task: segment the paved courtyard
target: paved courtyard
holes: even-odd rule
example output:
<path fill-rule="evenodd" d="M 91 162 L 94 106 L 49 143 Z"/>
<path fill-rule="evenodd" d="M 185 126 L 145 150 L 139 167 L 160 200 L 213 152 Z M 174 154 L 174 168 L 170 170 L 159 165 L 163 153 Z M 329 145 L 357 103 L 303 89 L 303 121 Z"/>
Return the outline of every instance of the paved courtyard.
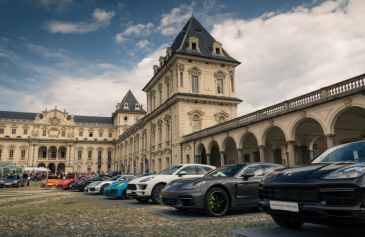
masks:
<path fill-rule="evenodd" d="M 107 199 L 102 196 L 92 196 L 67 191 L 47 190 L 42 190 L 34 188 L 21 188 L 17 189 L 0 189 L 0 237 L 11 236 L 238 236 L 231 231 L 246 227 L 267 225 L 272 223 L 269 216 L 254 210 L 241 214 L 241 212 L 234 212 L 223 218 L 213 218 L 205 217 L 203 213 L 192 213 L 188 212 L 177 215 L 174 209 L 159 205 L 147 204 L 139 204 L 132 200 L 119 200 Z"/>

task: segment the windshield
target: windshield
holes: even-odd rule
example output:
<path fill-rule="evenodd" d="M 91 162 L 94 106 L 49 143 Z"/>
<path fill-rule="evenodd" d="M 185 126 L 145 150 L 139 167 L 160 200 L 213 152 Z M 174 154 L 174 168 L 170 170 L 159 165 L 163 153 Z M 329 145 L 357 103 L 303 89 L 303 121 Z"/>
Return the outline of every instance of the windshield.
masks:
<path fill-rule="evenodd" d="M 114 181 L 118 180 L 118 179 L 122 176 L 115 176 L 109 179 L 107 180 Z"/>
<path fill-rule="evenodd" d="M 172 166 L 164 170 L 160 173 L 159 174 L 171 175 L 176 171 L 182 167 L 182 165 L 175 165 L 177 166 Z"/>
<path fill-rule="evenodd" d="M 5 178 L 8 179 L 18 179 L 18 177 L 14 175 L 9 175 Z"/>
<path fill-rule="evenodd" d="M 323 153 L 317 158 L 311 163 L 324 163 L 345 162 L 365 162 L 365 142 L 358 142 L 356 143 L 346 144 L 329 149 Z"/>
<path fill-rule="evenodd" d="M 246 164 L 237 164 L 239 165 L 235 165 L 226 167 L 219 168 L 212 171 L 205 176 L 207 177 L 234 177 L 242 168 L 246 166 Z"/>

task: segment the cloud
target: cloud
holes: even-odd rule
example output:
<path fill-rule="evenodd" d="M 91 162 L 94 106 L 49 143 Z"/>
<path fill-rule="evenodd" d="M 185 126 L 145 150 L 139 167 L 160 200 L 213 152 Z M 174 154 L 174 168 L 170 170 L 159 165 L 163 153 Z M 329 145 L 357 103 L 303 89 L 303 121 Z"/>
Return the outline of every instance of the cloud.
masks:
<path fill-rule="evenodd" d="M 365 57 L 365 29 L 363 25 L 364 19 L 365 2 L 360 0 L 351 1 L 329 1 L 315 6 L 307 7 L 301 6 L 287 12 L 266 14 L 260 17 L 248 20 L 242 19 L 227 19 L 223 22 L 215 24 L 212 33 L 228 52 L 242 63 L 236 70 L 236 94 L 245 101 L 239 106 L 239 114 L 243 114 L 278 102 L 283 101 L 357 75 L 364 73 Z"/>
<path fill-rule="evenodd" d="M 123 43 L 128 36 L 144 37 L 149 35 L 153 32 L 154 28 L 154 27 L 153 23 L 149 23 L 151 22 L 144 24 L 133 24 L 128 26 L 124 31 L 119 33 L 115 35 L 115 41 L 118 43 Z"/>
<path fill-rule="evenodd" d="M 178 7 L 174 8 L 168 13 L 162 15 L 158 29 L 161 33 L 161 34 L 165 36 L 174 35 L 177 33 L 192 15 L 193 11 L 193 5 L 181 5 Z"/>
<path fill-rule="evenodd" d="M 114 16 L 114 12 L 113 11 L 109 11 L 109 12 L 102 9 L 95 9 L 95 10 L 92 15 L 92 20 L 80 22 L 71 22 L 53 21 L 47 22 L 45 25 L 46 30 L 47 30 L 52 33 L 60 33 L 64 34 L 75 33 L 81 34 L 90 32 L 98 30 L 98 29 L 106 26 L 109 25 L 110 21 L 113 17 Z"/>
<path fill-rule="evenodd" d="M 142 49 L 145 48 L 150 45 L 150 42 L 148 40 L 144 39 L 145 40 L 141 40 L 136 43 L 136 45 L 137 47 Z"/>
<path fill-rule="evenodd" d="M 39 4 L 49 10 L 54 9 L 58 10 L 56 11 L 61 11 L 65 9 L 73 4 L 73 0 L 38 0 Z"/>

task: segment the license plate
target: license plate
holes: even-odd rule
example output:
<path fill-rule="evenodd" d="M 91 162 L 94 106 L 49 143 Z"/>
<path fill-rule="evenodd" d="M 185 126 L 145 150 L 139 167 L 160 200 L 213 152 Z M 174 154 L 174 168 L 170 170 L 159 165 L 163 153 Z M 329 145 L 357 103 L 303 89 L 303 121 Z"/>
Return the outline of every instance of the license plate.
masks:
<path fill-rule="evenodd" d="M 11 185 L 11 183 L 5 183 L 5 185 Z"/>
<path fill-rule="evenodd" d="M 292 212 L 299 212 L 299 208 L 298 203 L 292 202 L 273 201 L 270 201 L 270 208 L 273 210 L 280 210 Z"/>

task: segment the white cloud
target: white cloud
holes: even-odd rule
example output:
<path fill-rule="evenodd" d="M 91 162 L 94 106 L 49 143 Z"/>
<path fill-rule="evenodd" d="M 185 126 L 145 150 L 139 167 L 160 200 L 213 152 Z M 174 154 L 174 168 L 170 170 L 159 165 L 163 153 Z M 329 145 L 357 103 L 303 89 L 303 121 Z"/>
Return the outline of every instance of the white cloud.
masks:
<path fill-rule="evenodd" d="M 106 26 L 109 25 L 110 21 L 114 15 L 114 12 L 112 11 L 109 12 L 102 9 L 95 9 L 92 16 L 93 20 L 86 21 L 80 22 L 72 22 L 52 21 L 45 23 L 45 27 L 49 32 L 54 33 L 61 33 L 65 34 L 72 33 L 76 33 L 81 34 L 90 32 L 98 30 L 98 29 Z"/>
<path fill-rule="evenodd" d="M 234 57 L 243 63 L 236 70 L 237 95 L 244 100 L 239 109 L 239 114 L 246 113 L 320 88 L 339 81 L 364 73 L 365 57 L 365 29 L 362 25 L 365 21 L 365 2 L 360 0 L 351 1 L 332 1 L 308 8 L 302 6 L 288 12 L 269 14 L 249 20 L 239 19 L 228 19 L 221 23 L 215 24 L 212 32 L 216 39 L 223 43 L 223 47 Z"/>
<path fill-rule="evenodd" d="M 169 13 L 165 14 L 163 14 L 161 18 L 159 27 L 158 28 L 162 35 L 166 36 L 171 35 L 175 35 L 182 27 L 192 15 L 193 11 L 193 9 L 192 5 L 182 5 L 180 6 L 172 9 Z"/>
<path fill-rule="evenodd" d="M 145 40 L 141 40 L 136 43 L 136 46 L 142 49 L 145 48 L 150 45 L 150 42 L 148 40 L 144 39 Z"/>
<path fill-rule="evenodd" d="M 146 24 L 141 24 L 129 25 L 124 31 L 119 33 L 115 35 L 115 41 L 118 43 L 123 43 L 128 36 L 144 37 L 149 35 L 153 32 L 154 28 L 154 25 L 150 22 Z"/>

